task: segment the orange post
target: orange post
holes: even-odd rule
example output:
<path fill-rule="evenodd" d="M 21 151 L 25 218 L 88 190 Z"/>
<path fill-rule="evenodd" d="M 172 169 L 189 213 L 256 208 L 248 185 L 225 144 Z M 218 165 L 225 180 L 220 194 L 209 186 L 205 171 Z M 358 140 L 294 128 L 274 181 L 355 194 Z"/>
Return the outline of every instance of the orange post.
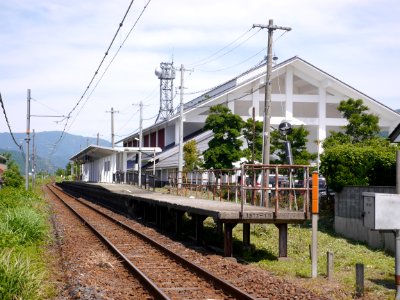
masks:
<path fill-rule="evenodd" d="M 312 205 L 311 210 L 312 208 L 312 214 L 318 214 L 319 212 L 319 177 L 317 172 L 315 170 L 312 175 Z"/>

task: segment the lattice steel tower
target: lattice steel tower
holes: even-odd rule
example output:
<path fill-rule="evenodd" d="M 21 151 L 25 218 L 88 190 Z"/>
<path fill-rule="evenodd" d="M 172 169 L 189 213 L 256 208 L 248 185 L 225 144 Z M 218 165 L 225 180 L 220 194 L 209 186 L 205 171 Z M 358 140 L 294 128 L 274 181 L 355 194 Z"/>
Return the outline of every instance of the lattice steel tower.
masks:
<path fill-rule="evenodd" d="M 158 116 L 156 122 L 159 120 L 164 120 L 169 118 L 173 113 L 173 81 L 175 78 L 175 70 L 173 66 L 173 62 L 169 63 L 162 62 L 160 64 L 160 68 L 156 68 L 155 72 L 156 76 L 160 79 L 160 108 Z"/>

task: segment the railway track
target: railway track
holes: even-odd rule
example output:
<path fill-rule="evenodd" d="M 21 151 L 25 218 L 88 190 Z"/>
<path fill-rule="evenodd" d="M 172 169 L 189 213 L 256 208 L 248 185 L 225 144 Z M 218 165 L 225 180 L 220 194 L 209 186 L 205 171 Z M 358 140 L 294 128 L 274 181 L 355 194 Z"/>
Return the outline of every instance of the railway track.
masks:
<path fill-rule="evenodd" d="M 49 184 L 46 188 L 61 201 L 83 221 L 124 263 L 127 268 L 139 279 L 154 298 L 159 299 L 255 299 L 254 297 L 239 289 L 229 283 L 183 257 L 142 233 L 114 218 L 109 214 L 99 210 L 76 198 L 66 194 L 58 188 Z"/>

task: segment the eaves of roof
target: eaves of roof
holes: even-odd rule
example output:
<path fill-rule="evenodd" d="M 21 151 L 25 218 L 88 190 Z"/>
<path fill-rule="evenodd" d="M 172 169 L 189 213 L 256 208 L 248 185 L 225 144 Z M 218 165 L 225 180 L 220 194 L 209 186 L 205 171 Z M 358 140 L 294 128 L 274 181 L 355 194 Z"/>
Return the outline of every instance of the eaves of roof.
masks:
<path fill-rule="evenodd" d="M 198 97 L 184 104 L 184 113 L 191 109 L 196 107 L 201 104 L 205 102 L 211 101 L 222 94 L 226 93 L 238 86 L 237 85 L 237 80 L 245 76 L 258 69 L 262 68 L 266 68 L 266 62 L 259 64 L 244 72 L 234 78 L 223 83 L 217 86 Z M 303 59 L 298 56 L 294 56 L 280 63 L 273 66 L 273 71 L 280 68 L 292 63 L 297 60 L 307 65 L 321 73 L 329 77 L 334 80 L 340 84 L 345 86 L 353 90 L 363 96 L 375 102 L 389 110 L 397 114 L 400 114 L 382 103 L 360 91 L 332 75 Z M 167 123 L 174 119 L 178 118 L 180 114 L 175 114 L 168 119 L 152 125 L 145 130 L 151 130 L 151 129 Z M 266 70 L 264 72 L 248 78 L 239 84 L 243 85 L 253 80 L 258 77 L 265 76 Z M 138 135 L 138 132 L 117 142 L 122 142 L 126 140 L 129 140 Z"/>
<path fill-rule="evenodd" d="M 400 142 L 399 138 L 400 134 L 400 122 L 397 126 L 388 137 L 389 140 L 393 143 L 398 143 Z"/>

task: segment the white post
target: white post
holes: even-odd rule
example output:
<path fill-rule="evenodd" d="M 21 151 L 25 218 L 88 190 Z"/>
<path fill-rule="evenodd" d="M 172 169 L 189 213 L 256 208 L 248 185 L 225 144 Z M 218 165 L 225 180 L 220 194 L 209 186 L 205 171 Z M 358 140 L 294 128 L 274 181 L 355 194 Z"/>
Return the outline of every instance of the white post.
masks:
<path fill-rule="evenodd" d="M 27 191 L 29 188 L 29 154 L 30 130 L 30 105 L 31 95 L 31 91 L 29 88 L 27 91 L 27 116 L 26 141 L 27 145 L 26 150 L 25 172 L 25 187 Z"/>
<path fill-rule="evenodd" d="M 139 145 L 138 164 L 138 187 L 141 188 L 141 168 L 142 152 L 141 148 L 142 148 L 143 133 L 142 130 L 142 115 L 143 105 L 141 101 L 140 103 L 140 117 L 139 136 Z"/>

